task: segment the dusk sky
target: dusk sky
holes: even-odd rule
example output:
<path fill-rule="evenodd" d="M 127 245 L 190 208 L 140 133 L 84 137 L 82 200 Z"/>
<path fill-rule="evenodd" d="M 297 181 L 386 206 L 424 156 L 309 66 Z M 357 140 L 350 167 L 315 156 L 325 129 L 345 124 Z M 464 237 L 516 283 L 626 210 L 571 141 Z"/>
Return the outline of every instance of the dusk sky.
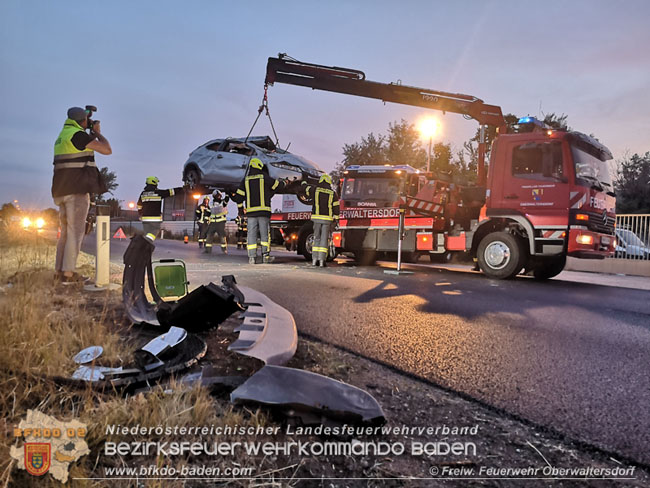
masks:
<path fill-rule="evenodd" d="M 136 200 L 147 176 L 158 175 L 162 187 L 180 186 L 182 167 L 190 151 L 211 138 L 246 136 L 262 98 L 267 57 L 283 52 L 302 61 L 361 69 L 371 81 L 388 82 L 400 80 L 403 84 L 474 95 L 515 115 L 567 114 L 570 127 L 597 136 L 620 160 L 625 154 L 650 152 L 650 1 L 381 1 L 184 1 L 134 1 L 87 2 L 4 0 L 0 1 L 0 96 L 0 204 L 17 198 L 24 209 L 54 207 L 50 193 L 53 145 L 71 106 L 97 105 L 103 132 L 114 148 L 111 156 L 97 155 L 98 164 L 117 172 L 119 187 L 115 196 L 123 201 Z M 476 131 L 477 124 L 462 117 L 372 100 L 278 84 L 269 89 L 269 105 L 281 145 L 316 162 L 327 172 L 342 159 L 342 146 L 359 140 L 370 132 L 385 133 L 389 123 L 403 119 L 412 122 L 425 115 L 437 115 L 443 128 L 438 140 L 458 147 Z M 272 134 L 267 120 L 260 120 L 254 135 Z"/>

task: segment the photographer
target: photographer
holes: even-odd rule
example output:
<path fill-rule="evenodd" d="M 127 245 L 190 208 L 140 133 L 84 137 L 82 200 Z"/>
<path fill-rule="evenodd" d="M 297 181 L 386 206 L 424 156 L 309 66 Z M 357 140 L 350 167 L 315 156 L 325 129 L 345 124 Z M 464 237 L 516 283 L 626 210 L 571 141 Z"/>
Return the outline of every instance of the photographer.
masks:
<path fill-rule="evenodd" d="M 107 191 L 105 184 L 95 163 L 94 152 L 110 156 L 112 150 L 108 141 L 101 133 L 100 121 L 91 121 L 90 116 L 97 108 L 87 105 L 85 109 L 73 107 L 67 111 L 67 118 L 54 146 L 54 171 L 51 191 L 55 203 L 59 208 L 61 233 L 57 246 L 55 269 L 57 278 L 64 284 L 82 283 L 88 279 L 75 272 L 76 263 L 84 235 L 86 218 L 88 213 L 91 194 L 101 194 Z"/>

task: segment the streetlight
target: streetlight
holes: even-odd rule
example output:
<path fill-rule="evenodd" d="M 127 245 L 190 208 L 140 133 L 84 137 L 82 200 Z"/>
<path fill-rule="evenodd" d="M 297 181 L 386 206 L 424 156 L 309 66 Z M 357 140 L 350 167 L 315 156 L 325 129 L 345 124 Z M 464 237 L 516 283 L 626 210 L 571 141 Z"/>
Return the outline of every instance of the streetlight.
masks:
<path fill-rule="evenodd" d="M 418 129 L 422 136 L 424 138 L 429 140 L 428 150 L 427 157 L 427 174 L 430 170 L 432 143 L 433 136 L 438 132 L 439 127 L 439 123 L 437 119 L 429 117 L 420 120 Z"/>
<path fill-rule="evenodd" d="M 196 232 L 196 220 L 194 217 L 193 222 L 193 226 L 192 239 L 194 239 Z M 201 197 L 201 195 L 197 193 L 196 193 L 192 195 L 193 197 L 196 201 L 196 205 L 198 205 L 198 202 Z"/>
<path fill-rule="evenodd" d="M 133 234 L 132 233 L 132 220 L 133 215 L 132 212 L 129 212 L 129 235 Z M 131 200 L 128 204 L 128 208 L 132 211 L 135 207 L 135 203 L 132 201 Z"/>

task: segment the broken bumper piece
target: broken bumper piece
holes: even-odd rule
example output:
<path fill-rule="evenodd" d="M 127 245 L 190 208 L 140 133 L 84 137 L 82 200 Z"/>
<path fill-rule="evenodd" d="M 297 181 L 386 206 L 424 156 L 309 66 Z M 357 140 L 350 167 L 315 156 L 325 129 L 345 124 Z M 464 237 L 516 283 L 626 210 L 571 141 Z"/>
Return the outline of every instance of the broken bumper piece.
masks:
<path fill-rule="evenodd" d="M 242 385 L 231 393 L 231 402 L 236 404 L 245 403 L 254 403 L 277 407 L 288 407 L 312 416 L 314 414 L 334 420 L 350 423 L 381 424 L 385 422 L 385 416 L 380 406 L 373 396 L 365 391 L 351 385 L 311 372 L 278 366 L 267 365 L 252 376 Z"/>
<path fill-rule="evenodd" d="M 243 314 L 243 324 L 234 330 L 239 333 L 238 339 L 227 348 L 239 354 L 260 359 L 266 364 L 275 365 L 282 365 L 289 361 L 294 355 L 297 347 L 297 331 L 294 319 L 291 313 L 271 300 L 263 294 L 247 287 L 238 287 L 245 299 L 246 310 Z"/>

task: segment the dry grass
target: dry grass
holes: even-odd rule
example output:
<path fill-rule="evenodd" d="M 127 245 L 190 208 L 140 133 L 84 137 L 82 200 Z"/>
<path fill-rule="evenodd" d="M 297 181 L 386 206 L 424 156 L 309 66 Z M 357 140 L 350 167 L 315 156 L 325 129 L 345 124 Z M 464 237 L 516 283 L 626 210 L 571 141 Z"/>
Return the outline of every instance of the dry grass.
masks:
<path fill-rule="evenodd" d="M 0 441 L 0 487 L 61 486 L 52 477 L 36 478 L 16 468 L 8 453 L 11 445 L 23 443 L 12 438 L 13 429 L 25 416 L 28 409 L 37 409 L 60 420 L 77 419 L 89 425 L 87 441 L 92 454 L 71 465 L 69 486 L 106 486 L 104 482 L 72 480 L 76 477 L 104 476 L 102 467 L 111 462 L 126 464 L 127 460 L 117 457 L 110 459 L 102 455 L 104 443 L 112 438 L 106 432 L 106 426 L 111 424 L 152 426 L 265 425 L 268 420 L 258 412 L 233 410 L 227 402 L 212 398 L 207 390 L 200 388 L 165 393 L 161 387 L 145 395 L 141 394 L 125 398 L 115 393 L 98 393 L 89 389 L 83 390 L 57 385 L 51 378 L 55 376 L 68 376 L 78 367 L 71 359 L 78 351 L 91 345 L 101 345 L 105 348 L 101 360 L 103 365 L 117 366 L 129 363 L 131 352 L 124 339 L 128 334 L 122 311 L 119 293 L 106 293 L 101 296 L 85 294 L 78 290 L 68 289 L 54 283 L 54 244 L 38 236 L 21 232 L 0 237 L 0 392 L 0 416 L 5 434 Z M 179 466 L 189 460 L 178 457 L 167 460 L 144 457 L 127 461 L 129 466 L 168 463 Z M 91 275 L 94 257 L 81 256 L 82 271 Z M 150 481 L 145 486 L 182 486 L 182 482 Z M 110 481 L 112 487 L 133 486 L 131 481 Z M 252 466 L 252 460 L 238 459 L 241 466 Z M 207 459 L 205 463 L 219 465 L 223 460 Z M 217 438 L 184 439 L 214 442 Z M 128 436 L 113 440 L 136 441 Z M 162 440 L 150 436 L 147 441 Z"/>

